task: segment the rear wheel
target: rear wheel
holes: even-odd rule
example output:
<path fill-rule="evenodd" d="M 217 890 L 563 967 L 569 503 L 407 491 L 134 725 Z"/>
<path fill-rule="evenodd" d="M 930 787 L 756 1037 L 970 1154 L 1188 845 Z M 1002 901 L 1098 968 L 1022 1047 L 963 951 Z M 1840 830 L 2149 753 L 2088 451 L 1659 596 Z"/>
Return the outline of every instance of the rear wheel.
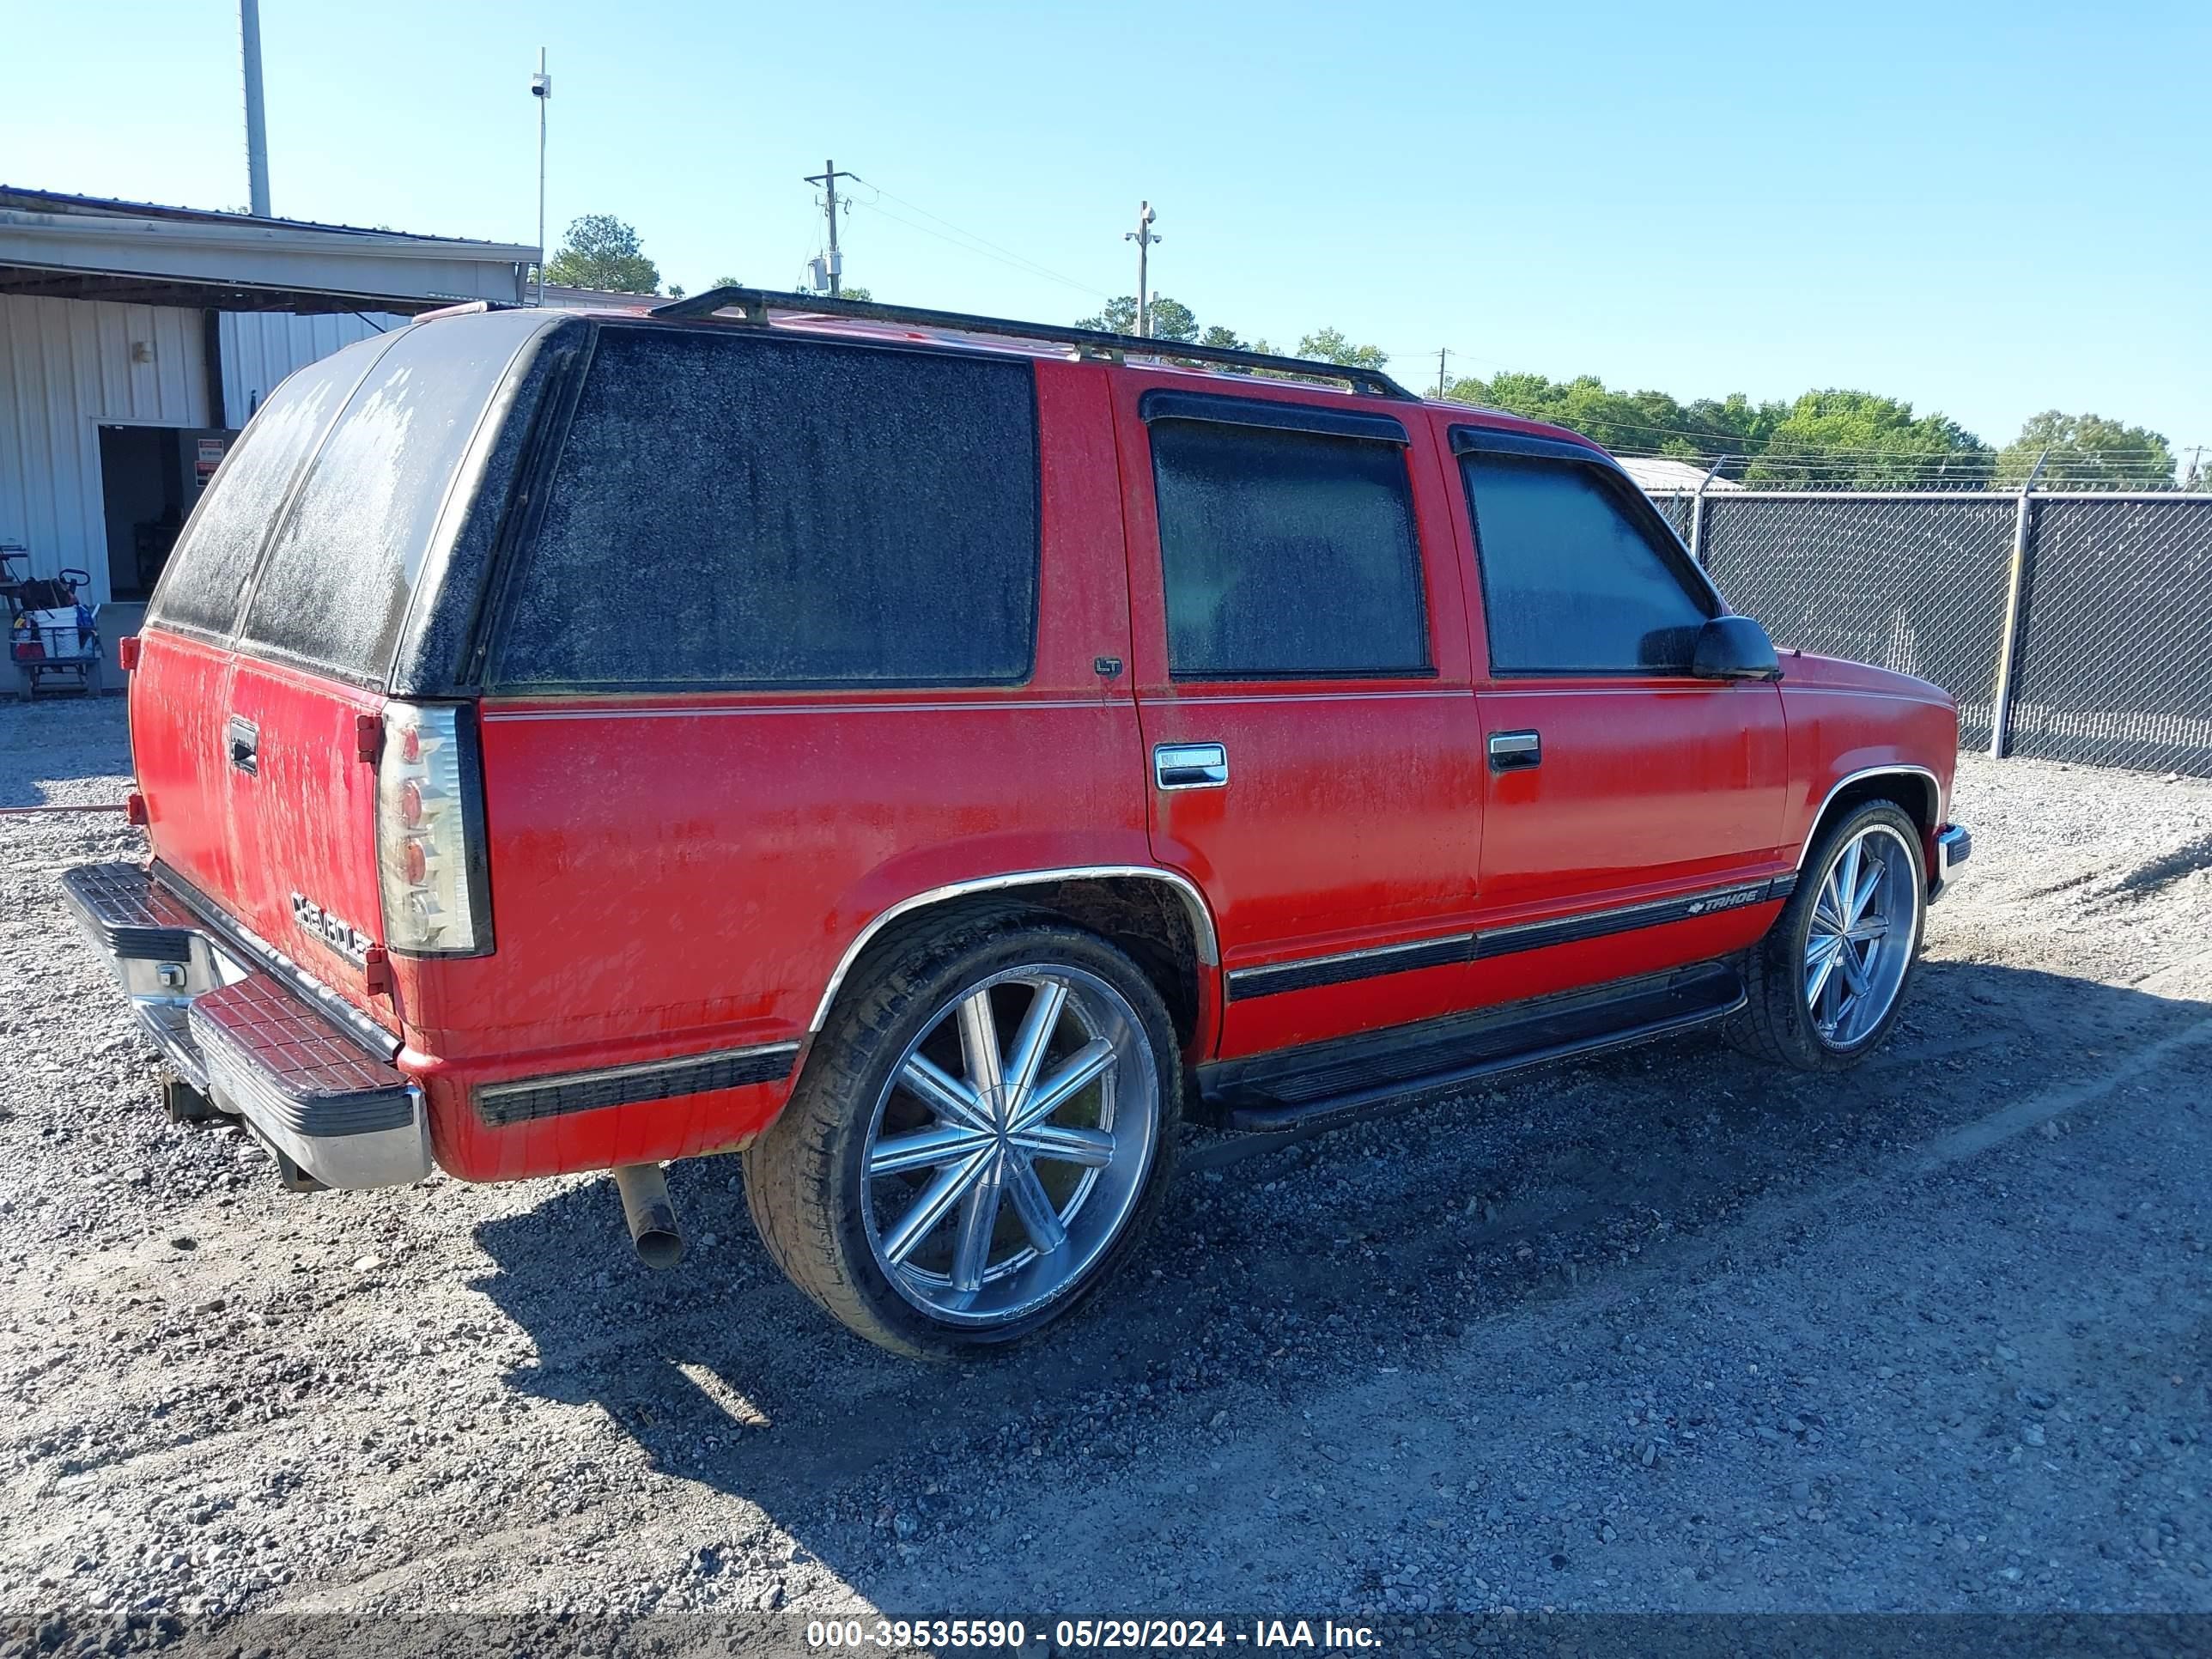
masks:
<path fill-rule="evenodd" d="M 1876 799 L 1848 813 L 1822 835 L 1807 859 L 1789 902 L 1747 963 L 1747 1006 L 1731 1025 L 1731 1035 L 1744 1051 L 1804 1071 L 1829 1071 L 1853 1066 L 1880 1044 L 1902 1006 L 1921 943 L 1928 896 L 1919 828 L 1897 805 Z"/>
<path fill-rule="evenodd" d="M 1020 1340 L 1063 1316 L 1108 1278 L 1146 1228 L 1166 1185 L 1179 1109 L 1180 1072 L 1167 1013 L 1154 987 L 1124 954 L 1095 936 L 1051 920 L 1016 914 L 971 919 L 916 933 L 860 975 L 825 1025 L 791 1103 L 745 1157 L 748 1201 L 769 1249 L 799 1287 L 862 1336 L 902 1352 L 939 1358 Z"/>

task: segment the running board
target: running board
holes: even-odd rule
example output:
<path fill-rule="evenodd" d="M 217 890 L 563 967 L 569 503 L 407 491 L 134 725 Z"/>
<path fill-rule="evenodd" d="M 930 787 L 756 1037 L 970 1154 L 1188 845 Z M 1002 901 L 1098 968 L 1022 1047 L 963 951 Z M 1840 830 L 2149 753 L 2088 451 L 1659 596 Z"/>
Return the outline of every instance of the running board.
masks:
<path fill-rule="evenodd" d="M 1410 1025 L 1198 1068 L 1201 1097 L 1212 1120 L 1230 1129 L 1263 1132 L 1333 1125 L 1364 1116 L 1401 1097 L 1466 1084 L 1514 1069 L 1663 1036 L 1725 1017 L 1745 1006 L 1746 994 L 1737 970 L 1728 963 L 1711 963 Z"/>

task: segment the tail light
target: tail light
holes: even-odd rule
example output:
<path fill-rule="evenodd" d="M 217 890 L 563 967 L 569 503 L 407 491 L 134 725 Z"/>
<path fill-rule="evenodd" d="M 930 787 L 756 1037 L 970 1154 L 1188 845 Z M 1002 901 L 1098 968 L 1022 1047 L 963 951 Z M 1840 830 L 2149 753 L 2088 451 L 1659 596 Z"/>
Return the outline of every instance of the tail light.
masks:
<path fill-rule="evenodd" d="M 385 939 L 391 951 L 410 955 L 477 955 L 489 952 L 493 945 L 483 817 L 483 790 L 472 709 L 450 705 L 415 706 L 394 702 L 386 705 L 377 777 L 377 830 Z"/>

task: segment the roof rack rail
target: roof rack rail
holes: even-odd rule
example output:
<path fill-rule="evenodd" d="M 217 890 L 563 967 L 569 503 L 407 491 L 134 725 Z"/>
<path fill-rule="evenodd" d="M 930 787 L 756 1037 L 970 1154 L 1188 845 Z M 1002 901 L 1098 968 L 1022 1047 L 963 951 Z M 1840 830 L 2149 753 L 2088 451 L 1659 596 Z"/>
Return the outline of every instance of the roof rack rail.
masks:
<path fill-rule="evenodd" d="M 659 319 L 705 318 L 725 309 L 738 310 L 748 324 L 767 325 L 771 310 L 904 324 L 1065 344 L 1094 354 L 1152 356 L 1344 382 L 1355 391 L 1408 401 L 1419 399 L 1382 370 L 1232 348 L 1133 336 L 1071 325 L 1058 325 L 830 296 L 785 294 L 735 285 L 717 287 L 653 307 L 647 314 Z"/>

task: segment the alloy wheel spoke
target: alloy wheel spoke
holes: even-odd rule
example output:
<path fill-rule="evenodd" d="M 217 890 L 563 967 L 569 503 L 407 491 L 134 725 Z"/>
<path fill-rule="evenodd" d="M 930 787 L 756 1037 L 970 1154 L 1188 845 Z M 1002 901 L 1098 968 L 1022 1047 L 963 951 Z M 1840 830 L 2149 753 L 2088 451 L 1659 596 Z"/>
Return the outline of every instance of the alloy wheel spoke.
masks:
<path fill-rule="evenodd" d="M 1844 937 L 1850 940 L 1860 943 L 1869 943 L 1880 940 L 1887 935 L 1888 929 L 1887 919 L 1877 915 L 1869 916 L 1863 916 L 1850 928 Z"/>
<path fill-rule="evenodd" d="M 998 1097 L 1002 1086 L 1002 1060 L 988 987 L 969 994 L 958 1006 L 957 1019 L 967 1082 L 994 1118 L 1004 1109 Z"/>
<path fill-rule="evenodd" d="M 1847 944 L 1836 958 L 1838 969 L 1845 986 L 1853 996 L 1863 994 L 1869 986 L 1865 964 L 1855 949 Z"/>
<path fill-rule="evenodd" d="M 988 1110 L 967 1083 L 951 1077 L 919 1052 L 911 1054 L 899 1073 L 898 1083 L 922 1101 L 939 1118 L 983 1133 L 991 1133 L 993 1127 Z"/>
<path fill-rule="evenodd" d="M 1858 887 L 1863 860 L 1863 846 L 1861 841 L 1854 840 L 1845 847 L 1832 873 L 1832 888 L 1837 898 L 1838 920 L 1845 926 L 1856 916 L 1856 909 L 1851 907 Z"/>
<path fill-rule="evenodd" d="M 1041 1123 L 1070 1099 L 1114 1067 L 1116 1060 L 1113 1044 L 1103 1038 L 1094 1038 L 1072 1056 L 1053 1075 L 1036 1086 L 1023 1103 L 1021 1112 L 1010 1124 L 1011 1132 L 1018 1133 Z"/>
<path fill-rule="evenodd" d="M 1842 912 L 1842 900 L 1838 886 L 1836 871 L 1831 870 L 1824 879 L 1815 904 L 1814 919 L 1815 925 L 1830 931 L 1840 931 L 1847 925 Z"/>
<path fill-rule="evenodd" d="M 1864 879 L 1855 890 L 1851 903 L 1850 920 L 1854 926 L 1864 918 L 1883 876 L 1886 866 L 1882 859 L 1877 858 L 1872 860 Z"/>
<path fill-rule="evenodd" d="M 976 1183 L 994 1155 L 986 1152 L 958 1164 L 944 1167 L 920 1194 L 883 1240 L 883 1255 L 890 1265 L 900 1265 Z"/>
<path fill-rule="evenodd" d="M 958 1124 L 940 1124 L 904 1134 L 879 1139 L 868 1152 L 867 1170 L 870 1178 L 878 1178 L 962 1162 L 994 1144 L 990 1132 Z"/>
<path fill-rule="evenodd" d="M 983 1167 L 961 1201 L 961 1212 L 955 1240 L 951 1279 L 954 1290 L 970 1294 L 980 1290 L 988 1267 L 1003 1194 L 1004 1156 L 995 1152 L 981 1160 Z"/>
<path fill-rule="evenodd" d="M 1065 982 L 1048 979 L 1038 985 L 1014 1040 L 1006 1074 L 1006 1121 L 1018 1120 L 1026 1097 L 1032 1091 L 1069 993 Z"/>
<path fill-rule="evenodd" d="M 1111 1163 L 1116 1147 L 1114 1137 L 1104 1131 L 1045 1123 L 1040 1123 L 1016 1133 L 1012 1143 L 1033 1158 L 1072 1163 L 1091 1168 L 1103 1168 Z"/>
<path fill-rule="evenodd" d="M 1058 1212 L 1026 1156 L 1016 1149 L 1006 1159 L 1006 1190 L 1032 1244 L 1041 1255 L 1049 1255 L 1066 1243 L 1067 1236 Z"/>
<path fill-rule="evenodd" d="M 1832 936 L 1821 941 L 1819 946 L 1808 952 L 1806 988 L 1807 1004 L 1817 1018 L 1824 994 L 1836 967 L 1838 953 Z"/>

